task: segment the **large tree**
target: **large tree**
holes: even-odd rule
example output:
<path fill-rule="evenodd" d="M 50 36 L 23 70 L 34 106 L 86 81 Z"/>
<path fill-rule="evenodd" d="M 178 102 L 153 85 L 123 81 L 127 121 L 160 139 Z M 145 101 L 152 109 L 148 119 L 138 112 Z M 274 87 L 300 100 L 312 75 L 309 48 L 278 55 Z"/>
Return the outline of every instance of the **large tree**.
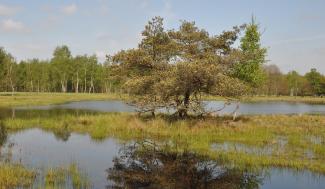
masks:
<path fill-rule="evenodd" d="M 138 107 L 140 111 L 149 111 L 153 113 L 158 108 L 162 107 L 175 109 L 177 114 L 182 117 L 187 115 L 189 111 L 193 113 L 201 114 L 204 113 L 202 103 L 202 95 L 217 95 L 229 97 L 238 97 L 242 95 L 246 92 L 246 87 L 240 79 L 232 76 L 231 68 L 233 68 L 236 63 L 240 63 L 242 50 L 234 47 L 234 44 L 238 38 L 240 31 L 245 27 L 235 27 L 231 30 L 215 36 L 210 36 L 208 32 L 197 27 L 194 22 L 183 21 L 178 30 L 164 31 L 162 18 L 157 17 L 148 23 L 143 32 L 143 38 L 138 48 L 119 52 L 113 57 L 113 61 L 117 65 L 118 75 L 124 75 L 123 79 L 125 90 L 134 97 L 132 103 Z"/>
<path fill-rule="evenodd" d="M 51 61 L 52 65 L 53 63 L 53 69 L 54 67 L 53 73 L 57 79 L 58 85 L 62 86 L 61 87 L 61 92 L 67 92 L 68 88 L 68 81 L 71 75 L 72 74 L 71 69 L 72 56 L 70 51 L 68 47 L 64 45 L 63 46 L 59 46 L 54 50 L 53 57 Z"/>
<path fill-rule="evenodd" d="M 12 55 L 8 53 L 2 48 L 0 48 L 0 84 L 2 87 L 4 91 L 11 91 L 13 95 L 13 93 L 15 90 L 15 79 L 16 63 Z"/>

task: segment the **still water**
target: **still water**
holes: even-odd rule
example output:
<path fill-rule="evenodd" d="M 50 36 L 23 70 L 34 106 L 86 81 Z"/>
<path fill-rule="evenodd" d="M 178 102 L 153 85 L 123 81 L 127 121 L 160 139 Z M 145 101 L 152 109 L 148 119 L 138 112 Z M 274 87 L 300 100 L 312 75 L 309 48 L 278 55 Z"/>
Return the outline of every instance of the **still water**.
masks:
<path fill-rule="evenodd" d="M 241 114 L 325 114 L 325 104 L 314 104 L 300 103 L 278 102 L 259 102 L 255 103 L 241 103 L 239 107 L 238 113 Z M 135 111 L 135 108 L 126 104 L 125 102 L 121 101 L 111 100 L 113 101 L 89 101 L 73 102 L 64 104 L 56 105 L 37 106 L 29 107 L 25 107 L 15 108 L 18 110 L 28 109 L 41 110 L 51 110 L 55 109 L 66 110 L 77 110 L 82 111 L 89 110 L 87 111 L 110 112 L 131 112 Z M 205 109 L 210 111 L 217 110 L 223 107 L 224 103 L 223 101 L 204 101 Z M 236 107 L 236 104 L 231 104 L 221 111 L 220 110 L 220 114 L 228 114 L 234 111 Z M 161 111 L 166 111 L 165 109 Z"/>
<path fill-rule="evenodd" d="M 316 175 L 307 171 L 297 172 L 290 170 L 273 168 L 268 170 L 258 171 L 244 171 L 233 168 L 227 168 L 208 158 L 190 152 L 186 152 L 179 154 L 167 152 L 149 142 L 143 141 L 135 141 L 127 143 L 122 143 L 112 138 L 100 141 L 94 141 L 87 135 L 83 135 L 74 133 L 60 134 L 45 131 L 38 129 L 32 129 L 6 135 L 6 131 L 2 131 L 0 143 L 2 156 L 7 151 L 10 145 L 11 157 L 11 161 L 22 162 L 25 166 L 42 170 L 51 167 L 67 166 L 75 162 L 79 167 L 88 177 L 94 189 L 107 188 L 224 188 L 228 189 L 237 188 L 254 188 L 269 189 L 273 188 L 282 189 L 292 188 L 299 189 L 320 189 L 325 187 L 325 176 Z"/>
<path fill-rule="evenodd" d="M 7 157 L 6 153 L 10 152 L 10 161 L 19 162 L 28 167 L 37 169 L 40 173 L 48 168 L 67 166 L 77 164 L 81 171 L 86 174 L 95 189 L 108 188 L 224 188 L 228 189 L 237 188 L 254 188 L 269 189 L 273 188 L 318 189 L 325 188 L 325 175 L 316 175 L 307 171 L 295 171 L 288 169 L 271 168 L 267 170 L 251 171 L 238 170 L 221 165 L 206 157 L 190 152 L 179 154 L 171 153 L 149 145 L 143 151 L 143 141 L 121 142 L 113 138 L 97 141 L 92 139 L 87 135 L 65 132 L 50 132 L 37 129 L 32 129 L 8 134 L 3 127 L 0 131 L 0 161 Z M 0 109 L 0 119 L 11 118 L 18 118 L 49 117 L 67 115 L 99 114 L 106 112 L 134 112 L 134 108 L 121 101 L 83 101 L 81 102 L 74 102 L 58 105 L 23 107 L 19 107 L 11 109 Z M 325 114 L 325 105 L 319 105 L 299 103 L 273 102 L 265 102 L 261 103 L 242 103 L 239 110 L 239 114 L 298 114 L 302 113 L 315 114 Z M 223 101 L 207 101 L 205 108 L 209 110 L 220 109 L 223 105 Z M 235 108 L 234 104 L 224 109 L 221 113 L 231 113 Z"/>

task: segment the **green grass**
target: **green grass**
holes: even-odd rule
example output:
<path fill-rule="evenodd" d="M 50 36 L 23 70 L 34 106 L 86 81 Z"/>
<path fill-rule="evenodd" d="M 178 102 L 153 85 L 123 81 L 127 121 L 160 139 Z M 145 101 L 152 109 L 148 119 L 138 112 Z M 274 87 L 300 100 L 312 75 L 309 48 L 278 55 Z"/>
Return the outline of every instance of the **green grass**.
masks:
<path fill-rule="evenodd" d="M 110 94 L 98 93 L 94 93 L 90 94 L 86 93 L 38 93 L 22 92 L 14 93 L 13 97 L 10 93 L 5 93 L 1 92 L 0 95 L 0 107 L 28 106 L 39 105 L 59 104 L 73 101 L 94 100 L 124 100 L 129 98 L 128 95 L 111 93 Z M 325 104 L 325 98 L 317 97 L 301 97 L 279 96 L 280 97 L 272 96 L 264 96 L 266 97 L 258 96 L 252 97 L 245 97 L 241 100 L 244 102 L 271 102 L 275 101 L 294 102 L 300 102 L 318 104 Z M 221 97 L 215 96 L 205 96 L 204 99 L 207 100 L 224 100 L 226 99 Z"/>
<path fill-rule="evenodd" d="M 112 93 L 108 94 L 100 93 L 91 94 L 85 93 L 77 93 L 79 94 L 73 93 L 22 93 L 18 92 L 20 93 L 14 93 L 14 97 L 13 95 L 12 97 L 10 93 L 0 93 L 0 107 L 6 107 L 23 106 L 44 105 L 55 104 L 59 104 L 73 101 L 94 100 L 110 100 L 123 99 L 127 96 L 125 95 L 121 95 Z"/>
<path fill-rule="evenodd" d="M 67 167 L 65 167 L 51 168 L 46 171 L 46 175 L 44 181 L 44 187 L 40 187 L 42 188 L 49 189 L 66 188 L 68 186 L 70 187 L 68 188 L 81 189 L 89 189 L 91 188 L 91 184 L 88 178 L 83 174 L 80 171 L 76 164 L 72 164 Z"/>
<path fill-rule="evenodd" d="M 244 97 L 240 100 L 243 102 L 252 102 L 250 103 L 259 102 L 290 102 L 294 103 L 296 102 L 314 104 L 325 104 L 325 97 L 319 97 L 307 96 L 303 97 L 299 96 L 295 97 L 296 96 L 246 96 L 248 97 Z M 203 97 L 207 100 L 224 100 L 226 99 L 221 97 L 215 96 L 206 96 L 208 97 Z"/>
<path fill-rule="evenodd" d="M 76 164 L 72 164 L 66 167 L 49 168 L 41 172 L 35 169 L 29 169 L 20 164 L 11 163 L 0 163 L 0 189 L 26 188 L 35 188 L 56 189 L 70 187 L 68 188 L 81 189 L 89 189 L 93 187 L 89 179 L 86 175 L 82 173 Z M 45 175 L 43 176 L 39 175 Z"/>
<path fill-rule="evenodd" d="M 56 132 L 70 132 L 87 133 L 94 139 L 99 140 L 109 137 L 114 137 L 123 141 L 150 139 L 157 141 L 171 141 L 175 143 L 180 144 L 192 151 L 209 156 L 213 158 L 221 160 L 225 163 L 235 164 L 239 166 L 261 166 L 266 167 L 270 166 L 296 168 L 297 169 L 308 169 L 315 172 L 325 173 L 325 116 L 315 115 L 292 116 L 284 115 L 254 116 L 244 116 L 239 118 L 235 122 L 226 117 L 210 117 L 202 119 L 194 118 L 189 118 L 185 120 L 176 120 L 161 114 L 155 118 L 147 117 L 139 117 L 133 114 L 121 113 L 108 113 L 99 115 L 67 116 L 48 118 L 16 119 L 8 119 L 3 122 L 8 130 L 12 132 L 19 130 L 37 127 L 46 130 Z M 214 144 L 222 144 L 224 143 L 228 144 L 228 148 L 214 149 L 210 146 Z M 320 141 L 315 142 L 312 138 L 316 138 Z"/>
<path fill-rule="evenodd" d="M 29 188 L 33 185 L 36 174 L 34 170 L 29 170 L 18 164 L 1 163 L 0 161 L 0 189 L 20 188 Z"/>

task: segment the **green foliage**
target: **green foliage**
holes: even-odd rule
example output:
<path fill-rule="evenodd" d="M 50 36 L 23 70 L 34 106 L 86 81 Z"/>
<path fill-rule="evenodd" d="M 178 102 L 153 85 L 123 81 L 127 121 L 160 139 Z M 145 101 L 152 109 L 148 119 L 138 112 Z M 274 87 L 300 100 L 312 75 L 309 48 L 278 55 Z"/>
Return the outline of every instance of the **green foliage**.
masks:
<path fill-rule="evenodd" d="M 261 35 L 259 31 L 259 26 L 255 23 L 254 18 L 251 23 L 246 26 L 245 35 L 241 39 L 241 43 L 240 48 L 243 53 L 240 61 L 235 66 L 234 75 L 240 79 L 248 83 L 252 86 L 256 87 L 263 83 L 264 77 L 264 73 L 261 66 L 265 63 L 265 57 L 267 52 L 266 48 L 262 48 L 260 42 Z"/>
<path fill-rule="evenodd" d="M 162 142 L 166 142 L 169 144 L 175 144 L 181 149 L 185 149 L 200 154 L 205 154 L 236 166 L 246 165 L 267 167 L 272 166 L 301 169 L 308 169 L 316 172 L 325 173 L 325 148 L 324 144 L 325 138 L 325 117 L 321 115 L 301 115 L 241 116 L 235 121 L 231 121 L 231 118 L 226 116 L 220 117 L 214 117 L 206 116 L 205 118 L 189 117 L 186 119 L 176 119 L 165 114 L 158 114 L 155 118 L 124 113 L 105 113 L 107 114 L 87 115 L 61 115 L 50 117 L 40 117 L 13 119 L 9 118 L 3 121 L 9 132 L 18 131 L 22 129 L 37 128 L 55 132 L 65 130 L 72 132 L 85 133 L 89 134 L 92 138 L 100 140 L 110 137 L 114 137 L 123 141 L 132 141 L 144 139 L 149 141 Z M 320 144 L 313 142 L 311 138 L 320 138 L 323 143 Z M 212 148 L 212 146 L 219 144 L 219 148 Z M 308 151 L 312 153 L 305 153 Z"/>
<path fill-rule="evenodd" d="M 36 176 L 36 172 L 33 170 L 29 170 L 22 166 L 18 164 L 14 164 L 4 163 L 0 162 L 0 189 L 22 188 L 31 188 L 33 185 Z"/>
<path fill-rule="evenodd" d="M 4 49 L 0 47 L 0 91 L 2 87 L 2 90 L 14 92 L 15 90 L 15 70 L 16 66 L 17 66 L 15 61 L 11 54 L 7 53 Z"/>
<path fill-rule="evenodd" d="M 16 92 L 14 91 L 33 92 L 77 92 L 91 93 L 100 92 L 111 92 L 113 88 L 112 83 L 116 82 L 111 77 L 111 64 L 106 64 L 104 65 L 99 63 L 95 55 L 90 56 L 85 55 L 73 57 L 68 47 L 66 46 L 59 46 L 54 50 L 52 59 L 42 61 L 38 59 L 24 60 L 17 64 L 11 55 L 2 48 L 0 50 L 0 91 L 9 91 Z M 115 86 L 116 88 L 120 86 Z"/>
<path fill-rule="evenodd" d="M 325 76 L 315 70 L 305 75 L 300 75 L 294 71 L 284 74 L 274 65 L 264 65 L 266 53 L 266 49 L 261 46 L 261 34 L 258 26 L 253 19 L 251 23 L 225 31 L 218 35 L 211 35 L 207 31 L 196 26 L 194 22 L 182 21 L 179 29 L 165 30 L 162 17 L 154 17 L 146 26 L 142 33 L 143 37 L 137 48 L 121 51 L 113 56 L 107 56 L 107 60 L 103 64 L 99 63 L 95 55 L 82 55 L 72 56 L 70 49 L 65 45 L 57 47 L 53 53 L 53 57 L 49 60 L 42 60 L 36 59 L 24 60 L 18 63 L 10 53 L 6 52 L 4 48 L 0 48 L 0 92 L 7 92 L 33 92 L 59 92 L 92 93 L 130 93 L 136 97 L 134 103 L 140 105 L 147 104 L 146 110 L 151 111 L 158 107 L 175 107 L 180 110 L 191 106 L 195 109 L 200 110 L 199 101 L 201 95 L 220 95 L 224 97 L 236 98 L 249 93 L 264 95 L 287 95 L 298 96 L 315 95 L 320 96 L 325 94 Z M 244 29 L 244 35 L 240 38 L 240 34 Z"/>
<path fill-rule="evenodd" d="M 320 74 L 316 69 L 313 69 L 309 72 L 304 75 L 299 74 L 297 71 L 291 71 L 286 74 L 281 73 L 279 69 L 276 65 L 267 65 L 263 67 L 266 77 L 266 81 L 264 85 L 259 86 L 257 94 L 270 95 L 288 95 L 297 97 L 298 96 L 320 96 L 325 93 L 325 76 Z"/>
<path fill-rule="evenodd" d="M 88 177 L 86 175 L 81 173 L 80 170 L 76 164 L 72 164 L 68 167 L 54 168 L 49 168 L 46 173 L 44 181 L 44 186 L 42 186 L 46 189 L 69 188 L 78 189 L 88 189 L 92 188 L 91 184 Z"/>
<path fill-rule="evenodd" d="M 322 75 L 314 68 L 309 71 L 311 72 L 306 73 L 305 77 L 306 77 L 312 89 L 312 92 L 317 95 L 325 94 L 324 82 L 324 78 L 322 78 Z"/>
<path fill-rule="evenodd" d="M 201 102 L 201 96 L 206 94 L 233 97 L 239 97 L 246 92 L 246 87 L 240 80 L 232 77 L 228 71 L 237 57 L 238 49 L 234 49 L 232 46 L 236 40 L 239 33 L 242 27 L 234 27 L 233 30 L 224 32 L 218 36 L 210 36 L 208 32 L 197 27 L 194 22 L 183 21 L 178 30 L 165 31 L 163 27 L 162 18 L 157 17 L 150 20 L 143 33 L 143 38 L 138 48 L 120 52 L 113 57 L 113 62 L 115 63 L 118 75 L 124 75 L 122 82 L 124 87 L 127 92 L 134 96 L 133 102 L 141 111 L 145 112 L 149 111 L 153 113 L 158 108 L 164 107 L 176 109 L 179 116 L 186 116 L 189 111 L 193 113 L 202 114 L 203 110 Z M 227 86 L 231 82 L 233 87 Z M 236 88 L 236 90 L 231 89 Z"/>

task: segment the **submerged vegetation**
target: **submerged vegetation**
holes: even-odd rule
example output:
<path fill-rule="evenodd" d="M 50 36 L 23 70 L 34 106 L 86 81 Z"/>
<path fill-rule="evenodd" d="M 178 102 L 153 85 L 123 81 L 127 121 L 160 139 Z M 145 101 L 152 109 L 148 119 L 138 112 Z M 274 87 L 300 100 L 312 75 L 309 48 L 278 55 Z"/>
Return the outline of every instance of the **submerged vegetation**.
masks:
<path fill-rule="evenodd" d="M 0 189 L 4 189 L 21 188 L 28 188 L 33 185 L 36 174 L 33 170 L 29 170 L 20 165 L 16 164 L 2 163 L 0 161 Z"/>
<path fill-rule="evenodd" d="M 79 167 L 78 169 L 77 164 L 71 164 L 71 165 L 67 167 L 51 168 L 46 171 L 46 173 L 44 181 L 44 188 L 49 189 L 65 188 L 82 189 L 90 189 L 92 185 L 87 177 L 87 176 L 80 172 Z"/>
<path fill-rule="evenodd" d="M 66 188 L 81 189 L 88 189 L 93 188 L 87 176 L 80 171 L 76 164 L 72 164 L 66 167 L 49 168 L 43 172 L 39 170 L 35 169 L 29 169 L 20 164 L 10 163 L 0 163 L 0 189 L 28 188 L 32 188 L 39 189 L 37 188 L 52 189 Z"/>
<path fill-rule="evenodd" d="M 325 140 L 325 116 L 307 115 L 300 116 L 296 115 L 248 116 L 241 116 L 235 122 L 227 117 L 210 117 L 200 118 L 194 117 L 183 120 L 177 119 L 164 115 L 159 115 L 155 118 L 149 117 L 139 117 L 133 114 L 119 113 L 111 113 L 109 114 L 72 116 L 70 115 L 50 118 L 10 119 L 5 119 L 4 124 L 8 132 L 12 132 L 30 128 L 40 128 L 46 130 L 53 131 L 58 136 L 70 137 L 68 133 L 73 132 L 86 133 L 96 140 L 101 140 L 107 137 L 114 137 L 126 141 L 141 139 L 151 139 L 155 141 L 162 142 L 170 141 L 176 145 L 183 147 L 200 154 L 205 154 L 212 158 L 219 159 L 226 163 L 234 164 L 238 166 L 259 166 L 266 167 L 270 166 L 285 167 L 301 169 L 308 169 L 317 172 L 325 173 L 325 148 L 324 144 Z"/>

